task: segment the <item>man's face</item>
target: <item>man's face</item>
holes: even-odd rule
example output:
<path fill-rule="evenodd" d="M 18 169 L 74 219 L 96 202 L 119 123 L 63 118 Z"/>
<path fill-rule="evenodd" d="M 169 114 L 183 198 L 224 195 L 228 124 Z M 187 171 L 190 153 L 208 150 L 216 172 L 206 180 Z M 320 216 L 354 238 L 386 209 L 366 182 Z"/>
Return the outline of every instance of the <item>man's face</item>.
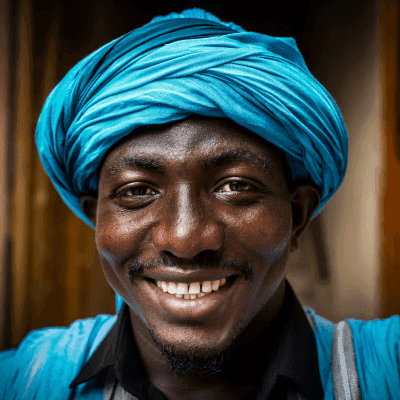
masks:
<path fill-rule="evenodd" d="M 190 118 L 180 122 L 133 136 L 119 145 L 107 156 L 100 174 L 98 200 L 95 218 L 97 246 L 107 280 L 133 311 L 132 316 L 160 342 L 180 354 L 206 353 L 211 355 L 229 347 L 238 335 L 257 321 L 266 320 L 273 311 L 274 298 L 282 297 L 286 265 L 295 233 L 293 228 L 291 194 L 288 189 L 281 154 L 262 139 L 224 119 Z M 186 299 L 164 291 L 158 284 L 174 292 L 171 282 L 188 291 L 205 290 L 205 294 Z M 218 282 L 221 287 L 212 293 L 207 282 Z"/>

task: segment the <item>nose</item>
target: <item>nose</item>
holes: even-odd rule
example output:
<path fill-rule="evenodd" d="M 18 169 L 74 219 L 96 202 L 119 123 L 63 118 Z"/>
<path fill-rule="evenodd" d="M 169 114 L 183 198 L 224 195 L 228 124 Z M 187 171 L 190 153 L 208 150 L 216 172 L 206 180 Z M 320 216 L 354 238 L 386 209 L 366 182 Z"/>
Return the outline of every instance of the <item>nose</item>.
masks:
<path fill-rule="evenodd" d="M 217 250 L 221 248 L 223 243 L 223 228 L 217 222 L 214 211 L 205 206 L 199 194 L 193 193 L 188 186 L 181 187 L 176 196 L 169 200 L 164 210 L 163 214 L 153 232 L 153 242 L 156 248 L 160 251 L 172 253 L 176 257 L 189 259 L 194 257 L 200 253 L 207 250 Z"/>

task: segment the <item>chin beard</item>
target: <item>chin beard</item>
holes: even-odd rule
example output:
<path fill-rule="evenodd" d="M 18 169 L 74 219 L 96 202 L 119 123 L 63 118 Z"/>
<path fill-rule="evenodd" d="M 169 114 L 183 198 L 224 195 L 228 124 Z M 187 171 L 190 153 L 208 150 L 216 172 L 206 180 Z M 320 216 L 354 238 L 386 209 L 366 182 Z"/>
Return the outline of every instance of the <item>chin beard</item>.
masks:
<path fill-rule="evenodd" d="M 193 374 L 203 376 L 211 376 L 221 372 L 227 360 L 229 360 L 234 341 L 231 342 L 231 345 L 224 349 L 213 351 L 209 349 L 189 349 L 186 351 L 180 351 L 174 350 L 173 345 L 166 344 L 162 343 L 153 330 L 149 328 L 150 335 L 160 351 L 166 358 L 172 373 L 177 376 L 181 376 L 185 374 Z"/>

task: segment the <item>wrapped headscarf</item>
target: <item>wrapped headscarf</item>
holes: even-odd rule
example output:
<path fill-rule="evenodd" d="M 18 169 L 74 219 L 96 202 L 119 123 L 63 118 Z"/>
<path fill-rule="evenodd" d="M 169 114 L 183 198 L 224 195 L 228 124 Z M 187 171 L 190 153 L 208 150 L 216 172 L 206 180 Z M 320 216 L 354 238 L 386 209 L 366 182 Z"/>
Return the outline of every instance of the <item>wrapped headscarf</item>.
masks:
<path fill-rule="evenodd" d="M 311 75 L 293 39 L 274 37 L 246 31 L 235 24 L 223 22 L 211 14 L 198 8 L 155 18 L 147 24 L 105 45 L 82 60 L 65 76 L 48 97 L 39 119 L 36 132 L 36 141 L 40 157 L 46 171 L 63 199 L 76 215 L 93 227 L 81 210 L 79 199 L 82 194 L 96 192 L 98 188 L 100 164 L 108 150 L 117 142 L 133 132 L 138 127 L 177 121 L 194 114 L 212 117 L 229 118 L 285 151 L 293 179 L 309 178 L 320 188 L 322 201 L 314 216 L 323 208 L 342 182 L 347 165 L 348 141 L 345 125 L 337 105 L 325 88 Z"/>

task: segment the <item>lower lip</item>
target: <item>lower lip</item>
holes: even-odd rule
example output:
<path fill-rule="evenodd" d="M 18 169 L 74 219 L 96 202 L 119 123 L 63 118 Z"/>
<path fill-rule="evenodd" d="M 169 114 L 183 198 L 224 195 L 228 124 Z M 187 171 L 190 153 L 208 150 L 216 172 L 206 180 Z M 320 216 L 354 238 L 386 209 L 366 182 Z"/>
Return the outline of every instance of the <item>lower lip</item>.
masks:
<path fill-rule="evenodd" d="M 203 297 L 194 299 L 183 299 L 179 298 L 174 295 L 165 292 L 154 283 L 148 280 L 143 280 L 144 290 L 152 303 L 168 318 L 185 321 L 192 320 L 213 319 L 221 315 L 227 309 L 234 291 L 235 282 L 232 284 L 227 284 L 222 287 L 218 291 L 212 292 Z"/>

